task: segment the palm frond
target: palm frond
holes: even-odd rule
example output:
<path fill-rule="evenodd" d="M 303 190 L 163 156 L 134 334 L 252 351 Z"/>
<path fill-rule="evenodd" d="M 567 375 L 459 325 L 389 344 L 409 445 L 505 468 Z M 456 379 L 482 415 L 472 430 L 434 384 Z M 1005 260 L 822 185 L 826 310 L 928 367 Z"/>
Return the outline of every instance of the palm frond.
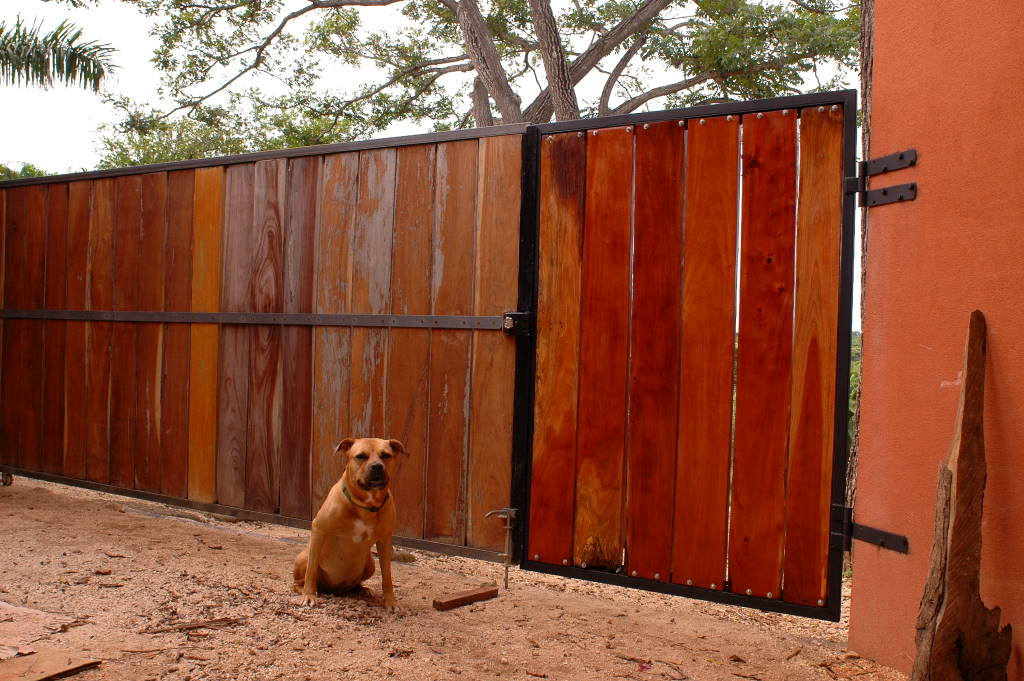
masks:
<path fill-rule="evenodd" d="M 98 91 L 103 81 L 116 66 L 109 60 L 115 50 L 107 44 L 81 40 L 82 30 L 64 20 L 49 33 L 43 33 L 39 23 L 30 26 L 18 16 L 12 26 L 0 21 L 0 83 L 19 85 L 24 84 L 48 87 L 56 81 L 71 85 L 77 85 Z"/>

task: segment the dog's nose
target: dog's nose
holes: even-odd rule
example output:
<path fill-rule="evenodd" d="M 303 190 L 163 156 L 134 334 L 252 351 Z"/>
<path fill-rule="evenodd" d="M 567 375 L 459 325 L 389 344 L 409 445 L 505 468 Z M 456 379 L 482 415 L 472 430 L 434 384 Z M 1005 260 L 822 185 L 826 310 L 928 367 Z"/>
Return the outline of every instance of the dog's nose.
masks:
<path fill-rule="evenodd" d="M 384 472 L 384 466 L 381 462 L 377 462 L 372 464 L 369 468 L 369 473 L 374 476 L 378 475 L 382 475 Z"/>

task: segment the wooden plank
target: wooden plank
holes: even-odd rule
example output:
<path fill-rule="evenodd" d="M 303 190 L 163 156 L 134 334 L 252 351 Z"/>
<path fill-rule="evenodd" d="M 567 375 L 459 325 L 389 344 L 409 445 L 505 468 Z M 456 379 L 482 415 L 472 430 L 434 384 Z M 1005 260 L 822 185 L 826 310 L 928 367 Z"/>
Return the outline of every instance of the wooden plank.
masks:
<path fill-rule="evenodd" d="M 433 600 L 433 608 L 440 611 L 444 611 L 481 601 L 496 598 L 498 594 L 498 587 L 481 587 L 474 589 L 464 591 L 437 599 Z"/>
<path fill-rule="evenodd" d="M 784 564 L 784 597 L 787 601 L 809 605 L 824 604 L 826 595 L 836 380 L 836 364 L 839 306 L 841 226 L 843 194 L 842 181 L 843 110 L 813 107 L 801 110 L 800 137 L 800 185 L 798 215 L 792 396 L 786 512 L 786 544 Z"/>
<path fill-rule="evenodd" d="M 88 339 L 88 322 L 67 322 L 64 367 L 65 375 L 64 450 L 63 475 L 75 478 L 86 478 L 86 398 Z M 66 302 L 68 309 L 83 309 L 87 307 L 89 281 L 88 277 L 89 231 L 90 209 L 93 183 L 89 181 L 69 183 L 69 211 L 66 256 Z"/>
<path fill-rule="evenodd" d="M 226 326 L 220 332 L 219 376 L 216 461 L 216 486 L 218 503 L 236 507 L 245 505 L 245 471 L 249 405 L 249 365 L 251 329 Z M 230 165 L 226 170 L 224 201 L 223 250 L 223 274 L 220 303 L 222 312 L 241 312 L 248 308 L 248 288 L 255 255 L 253 217 L 255 164 Z M 196 378 L 194 363 L 190 372 L 190 379 Z M 201 387 L 193 382 L 193 394 Z M 195 238 L 198 247 L 200 238 L 197 231 Z"/>
<path fill-rule="evenodd" d="M 9 437 L 7 412 L 10 405 L 4 401 L 3 396 L 4 376 L 3 372 L 4 360 L 4 340 L 3 331 L 4 327 L 3 320 L 0 320 L 0 463 L 7 465 L 16 465 L 13 449 L 7 446 Z M 0 302 L 3 302 L 4 284 L 5 255 L 4 248 L 6 229 L 6 209 L 7 197 L 6 190 L 0 189 Z"/>
<path fill-rule="evenodd" d="M 209 503 L 217 500 L 218 440 L 219 330 L 215 324 L 195 324 L 189 329 L 188 404 L 188 498 Z M 198 312 L 220 311 L 221 307 L 221 275 L 225 197 L 225 169 L 221 167 L 196 169 L 193 207 L 190 310 Z"/>
<path fill-rule="evenodd" d="M 311 509 L 318 509 L 332 486 L 341 477 L 345 462 L 334 453 L 334 446 L 349 434 L 349 406 L 351 365 L 350 350 L 351 330 L 344 328 L 316 328 L 314 332 L 314 355 L 312 435 Z M 343 313 L 349 310 L 349 289 L 351 274 L 350 248 L 358 191 L 359 153 L 328 155 L 324 160 L 315 263 L 316 313 Z"/>
<path fill-rule="evenodd" d="M 135 442 L 134 423 L 137 413 L 137 324 L 115 321 L 111 331 L 110 396 L 110 484 L 127 488 L 134 487 L 134 454 Z M 112 310 L 138 310 L 142 214 L 142 177 L 137 175 L 115 178 L 116 195 L 115 207 Z"/>
<path fill-rule="evenodd" d="M 43 681 L 64 677 L 68 674 L 99 665 L 101 661 L 87 658 L 62 650 L 33 646 L 34 653 L 5 660 L 0 665 L 0 681 Z"/>
<path fill-rule="evenodd" d="M 683 263 L 682 322 L 678 439 L 672 561 L 672 580 L 677 583 L 722 590 L 725 582 L 733 396 L 733 373 L 735 338 L 737 207 L 739 184 L 739 117 L 707 118 L 704 126 L 691 123 L 687 133 L 685 231 Z"/>
<path fill-rule="evenodd" d="M 189 407 L 190 331 L 188 325 L 168 324 L 163 327 L 163 346 L 160 405 L 160 461 L 161 465 L 160 492 L 178 498 L 188 498 Z M 195 170 L 185 170 L 167 173 L 167 231 L 163 254 L 164 276 L 162 308 L 168 311 L 187 311 L 191 310 L 192 238 L 194 206 Z"/>
<path fill-rule="evenodd" d="M 680 354 L 680 292 L 682 247 L 684 131 L 676 121 L 647 124 L 636 130 L 635 164 L 633 294 L 630 326 L 629 409 L 627 448 L 628 491 L 626 541 L 628 575 L 669 582 L 673 515 L 675 473 L 679 384 L 676 371 Z M 650 512 L 662 508 L 666 512 Z"/>
<path fill-rule="evenodd" d="M 790 403 L 795 223 L 796 119 L 794 112 L 771 112 L 743 117 L 743 185 L 736 413 L 729 555 L 730 586 L 734 592 L 780 599 L 785 507 L 785 475 Z"/>
<path fill-rule="evenodd" d="M 86 400 L 86 473 L 89 480 L 104 483 L 110 482 L 110 360 L 112 323 L 106 322 L 94 322 L 89 324 Z M 113 233 L 114 225 L 115 179 L 96 180 L 94 185 L 90 215 L 88 258 L 88 291 L 87 308 L 94 310 L 110 310 L 113 302 Z"/>
<path fill-rule="evenodd" d="M 573 551 L 575 565 L 614 568 L 621 564 L 624 531 L 623 516 L 624 489 L 623 470 L 625 442 L 630 275 L 630 228 L 633 133 L 625 128 L 610 128 L 588 134 L 586 203 L 585 212 L 582 299 L 582 334 L 580 348 L 579 422 L 576 488 L 576 503 Z"/>
<path fill-rule="evenodd" d="M 528 558 L 551 564 L 568 564 L 572 555 L 580 328 L 580 299 L 582 268 L 583 227 L 586 180 L 586 139 L 576 133 L 544 136 L 540 151 L 540 231 L 535 400 L 528 549 Z"/>
<path fill-rule="evenodd" d="M 32 470 L 40 468 L 42 438 L 44 321 L 9 320 L 5 329 L 3 359 L 3 391 L 0 401 L 4 406 L 3 447 L 16 465 Z M 6 202 L 4 306 L 11 308 L 39 308 L 43 306 L 45 286 L 45 245 L 47 226 L 47 188 L 36 186 L 7 190 Z"/>
<path fill-rule="evenodd" d="M 282 333 L 283 366 L 283 398 L 288 410 L 282 426 L 280 489 L 280 511 L 283 516 L 311 519 L 310 496 L 311 472 L 312 384 L 312 329 L 308 327 L 286 327 Z M 288 161 L 287 220 L 284 237 L 284 312 L 313 312 L 313 255 L 322 157 L 314 156 Z"/>
<path fill-rule="evenodd" d="M 136 324 L 136 415 L 133 423 L 135 488 L 153 492 L 161 491 L 161 436 L 163 353 L 164 329 L 162 324 Z M 168 190 L 166 173 L 150 173 L 142 176 L 142 220 L 139 238 L 139 264 L 136 309 L 149 310 L 162 310 L 165 284 L 165 250 Z"/>
<path fill-rule="evenodd" d="M 384 313 L 388 311 L 393 232 L 395 178 L 397 153 L 395 149 L 383 149 L 360 153 L 359 195 L 355 219 L 352 246 L 351 312 L 356 313 Z M 354 328 L 351 333 L 352 374 L 351 379 L 351 436 L 356 437 L 384 437 L 384 402 L 386 345 L 387 331 L 383 329 Z"/>
<path fill-rule="evenodd" d="M 44 374 L 41 470 L 52 473 L 63 473 L 64 423 L 64 374 L 63 367 L 66 350 L 66 321 L 46 321 L 44 325 Z M 44 307 L 51 309 L 63 309 L 65 305 L 67 264 L 66 257 L 68 218 L 68 185 L 63 183 L 51 184 L 47 192 L 45 291 Z"/>
<path fill-rule="evenodd" d="M 467 498 L 468 545 L 503 551 L 506 532 L 500 519 L 483 517 L 489 510 L 510 506 L 512 454 L 512 425 L 515 373 L 515 339 L 492 331 L 475 331 L 473 337 Z M 474 315 L 500 315 L 517 306 L 520 198 L 521 192 L 522 137 L 509 136 L 480 139 L 479 147 Z"/>
<path fill-rule="evenodd" d="M 245 507 L 258 512 L 277 513 L 279 506 L 282 406 L 281 329 L 276 327 L 254 327 L 248 330 L 250 337 L 248 423 L 245 466 Z M 283 252 L 282 245 L 285 214 L 287 161 L 282 159 L 256 163 L 253 220 L 255 231 L 252 235 L 255 250 L 249 285 L 249 310 L 256 312 L 280 312 L 282 305 Z"/>
<path fill-rule="evenodd" d="M 466 478 L 470 390 L 469 379 L 471 334 L 456 330 L 431 331 L 428 432 L 425 538 L 460 545 L 466 543 Z M 433 266 L 431 280 L 432 314 L 470 315 L 473 305 L 474 254 L 478 149 L 477 139 L 438 145 L 436 155 L 433 249 Z"/>
<path fill-rule="evenodd" d="M 429 363 L 430 331 L 416 329 L 391 329 L 388 344 L 387 400 L 385 418 L 387 435 L 403 442 L 407 453 L 392 487 L 396 500 L 397 519 L 395 533 L 402 537 L 423 538 L 425 516 L 424 491 L 427 456 L 427 409 L 429 398 Z M 434 144 L 399 148 L 398 157 L 391 291 L 391 311 L 396 314 L 430 314 L 430 288 L 425 284 L 431 278 L 432 238 L 436 149 Z"/>

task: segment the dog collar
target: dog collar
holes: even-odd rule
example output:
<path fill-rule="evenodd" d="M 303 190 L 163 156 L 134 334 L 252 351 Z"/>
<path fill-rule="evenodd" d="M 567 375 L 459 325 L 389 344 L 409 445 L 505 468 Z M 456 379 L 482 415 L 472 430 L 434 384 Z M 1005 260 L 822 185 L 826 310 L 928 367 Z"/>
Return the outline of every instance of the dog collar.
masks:
<path fill-rule="evenodd" d="M 375 513 L 380 511 L 384 506 L 389 498 L 390 494 L 386 496 L 381 504 L 377 506 L 365 506 L 358 503 L 354 500 L 346 485 L 342 485 L 343 493 L 350 502 L 358 508 L 364 509 Z"/>

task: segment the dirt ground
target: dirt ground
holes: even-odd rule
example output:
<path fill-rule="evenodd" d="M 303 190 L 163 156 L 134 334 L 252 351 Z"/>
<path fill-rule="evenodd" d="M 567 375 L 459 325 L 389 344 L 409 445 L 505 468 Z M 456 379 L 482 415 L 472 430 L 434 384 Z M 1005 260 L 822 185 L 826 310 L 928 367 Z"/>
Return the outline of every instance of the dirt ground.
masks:
<path fill-rule="evenodd" d="M 302 608 L 290 587 L 291 561 L 308 535 L 302 530 L 251 522 L 231 522 L 221 517 L 17 477 L 13 486 L 0 488 L 0 602 L 66 616 L 25 633 L 25 619 L 20 643 L 53 647 L 104 660 L 100 666 L 73 676 L 80 680 L 218 679 L 447 679 L 660 679 L 794 681 L 855 678 L 900 681 L 905 677 L 845 650 L 846 622 L 827 623 L 513 570 L 509 588 L 496 599 L 445 612 L 434 611 L 431 600 L 441 595 L 501 581 L 501 565 L 413 551 L 414 561 L 394 565 L 398 610 L 387 614 L 374 600 L 322 596 L 314 608 Z M 4 643 L 4 619 L 13 627 L 19 617 L 0 612 L 0 643 Z M 379 573 L 367 583 L 373 594 L 379 594 Z M 178 631 L 183 623 L 204 623 L 210 626 Z"/>

